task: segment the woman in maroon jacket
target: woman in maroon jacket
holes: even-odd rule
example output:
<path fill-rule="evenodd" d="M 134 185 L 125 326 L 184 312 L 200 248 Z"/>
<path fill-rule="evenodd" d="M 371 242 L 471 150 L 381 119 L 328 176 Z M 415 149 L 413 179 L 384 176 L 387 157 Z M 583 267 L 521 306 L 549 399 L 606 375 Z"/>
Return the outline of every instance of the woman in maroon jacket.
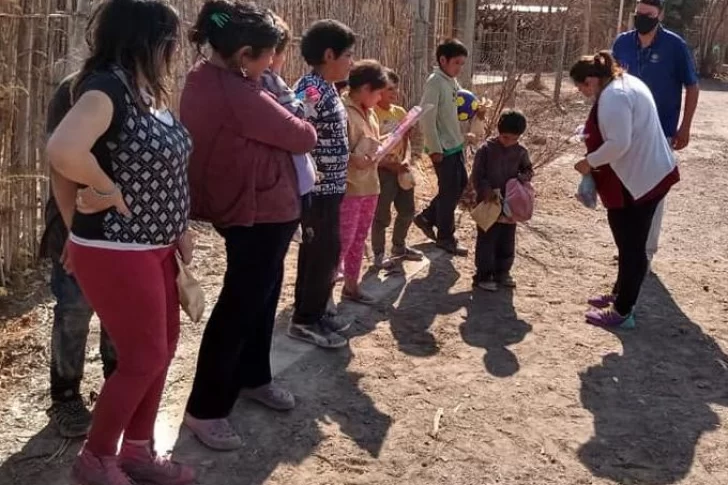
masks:
<path fill-rule="evenodd" d="M 238 448 L 243 443 L 227 419 L 239 394 L 277 410 L 289 410 L 295 405 L 293 394 L 272 382 L 270 355 L 273 327 L 283 277 L 284 259 L 299 218 L 300 200 L 291 153 L 306 153 L 316 145 L 316 132 L 312 126 L 288 113 L 258 83 L 259 76 L 268 67 L 281 34 L 269 12 L 253 4 L 234 3 L 224 0 L 213 0 L 205 3 L 189 38 L 201 50 L 206 44 L 212 48 L 212 55 L 199 62 L 188 75 L 181 100 L 181 119 L 191 133 L 194 146 L 189 168 L 192 218 L 211 222 L 226 242 L 227 266 L 223 287 L 207 324 L 202 341 L 194 384 L 187 406 L 185 423 L 203 443 L 213 449 L 226 450 Z"/>

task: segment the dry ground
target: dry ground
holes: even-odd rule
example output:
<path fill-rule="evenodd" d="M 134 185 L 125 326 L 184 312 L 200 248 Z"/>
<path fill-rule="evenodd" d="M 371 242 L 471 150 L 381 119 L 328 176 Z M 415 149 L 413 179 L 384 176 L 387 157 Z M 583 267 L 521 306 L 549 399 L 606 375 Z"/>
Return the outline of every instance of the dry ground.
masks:
<path fill-rule="evenodd" d="M 603 210 L 589 211 L 572 199 L 578 177 L 568 156 L 546 166 L 537 173 L 538 206 L 535 220 L 519 229 L 516 291 L 490 295 L 471 291 L 472 261 L 440 256 L 372 313 L 358 317 L 350 349 L 337 352 L 310 351 L 278 375 L 297 395 L 301 404 L 290 414 L 280 416 L 242 402 L 234 412 L 235 425 L 244 433 L 246 446 L 237 453 L 217 454 L 205 451 L 184 431 L 174 444 L 180 412 L 190 386 L 201 329 L 187 322 L 161 414 L 162 443 L 175 446 L 179 458 L 200 464 L 203 485 L 446 484 L 462 485 L 507 484 L 661 484 L 720 485 L 728 483 L 728 433 L 721 425 L 728 417 L 728 227 L 726 220 L 728 129 L 728 92 L 709 84 L 702 96 L 691 147 L 680 155 L 683 182 L 670 194 L 660 252 L 654 266 L 655 274 L 646 281 L 638 312 L 638 329 L 627 332 L 608 332 L 583 324 L 586 296 L 608 288 L 614 276 L 613 247 Z M 48 341 L 52 302 L 34 274 L 28 274 L 24 291 L 16 291 L 12 304 L 2 302 L 6 322 L 0 341 L 0 485 L 67 484 L 67 468 L 79 443 L 64 443 L 46 426 Z M 204 236 L 196 264 L 213 301 L 223 273 L 221 246 L 213 236 Z M 87 395 L 98 390 L 100 367 L 94 347 L 84 388 Z M 294 271 L 288 272 L 281 307 L 281 323 L 290 311 Z M 474 228 L 468 217 L 463 217 L 459 234 L 471 247 Z M 442 410 L 439 433 L 433 437 L 433 419 Z M 582 116 L 584 107 L 572 106 L 573 121 Z M 295 265 L 295 247 L 289 259 Z"/>

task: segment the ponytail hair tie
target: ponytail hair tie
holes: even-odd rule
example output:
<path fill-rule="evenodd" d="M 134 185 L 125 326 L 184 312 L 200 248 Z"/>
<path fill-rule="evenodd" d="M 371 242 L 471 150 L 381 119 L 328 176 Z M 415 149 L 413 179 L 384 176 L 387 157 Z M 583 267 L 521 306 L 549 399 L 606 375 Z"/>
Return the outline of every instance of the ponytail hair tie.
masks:
<path fill-rule="evenodd" d="M 223 28 L 230 19 L 231 18 L 229 14 L 220 12 L 216 12 L 209 17 L 215 25 L 219 28 Z"/>

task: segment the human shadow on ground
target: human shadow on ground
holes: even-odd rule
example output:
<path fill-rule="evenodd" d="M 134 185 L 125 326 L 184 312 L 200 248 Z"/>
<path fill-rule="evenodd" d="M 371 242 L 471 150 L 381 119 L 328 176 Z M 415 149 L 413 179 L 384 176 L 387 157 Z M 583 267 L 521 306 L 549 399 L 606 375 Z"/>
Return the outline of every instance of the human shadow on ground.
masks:
<path fill-rule="evenodd" d="M 83 442 L 81 439 L 67 440 L 60 436 L 54 426 L 48 424 L 25 443 L 21 450 L 11 456 L 0 465 L 0 482 L 4 485 L 65 485 L 69 483 L 69 473 L 70 467 Z"/>
<path fill-rule="evenodd" d="M 471 346 L 485 349 L 484 364 L 486 371 L 496 377 L 503 378 L 515 375 L 520 369 L 520 364 L 516 355 L 509 347 L 522 341 L 528 333 L 532 331 L 532 326 L 518 317 L 513 303 L 514 293 L 512 289 L 503 289 L 494 293 L 487 293 L 476 288 L 469 306 L 466 320 L 461 324 L 460 331 L 464 342 Z"/>
<path fill-rule="evenodd" d="M 711 337 L 685 315 L 658 277 L 651 275 L 645 282 L 638 309 L 636 329 L 631 331 L 618 330 L 613 332 L 622 342 L 623 354 L 606 354 L 601 365 L 594 366 L 581 374 L 581 402 L 594 416 L 595 435 L 578 452 L 579 458 L 594 475 L 623 483 L 639 483 L 657 485 L 677 483 L 687 476 L 695 459 L 696 445 L 703 433 L 715 430 L 720 424 L 719 418 L 711 408 L 711 404 L 728 405 L 728 357 Z"/>
<path fill-rule="evenodd" d="M 231 416 L 232 423 L 243 439 L 245 445 L 237 451 L 221 453 L 208 450 L 194 438 L 188 430 L 182 427 L 174 451 L 174 456 L 181 461 L 196 465 L 200 473 L 198 485 L 260 485 L 266 482 L 272 473 L 281 465 L 297 465 L 312 456 L 324 467 L 334 470 L 339 466 L 355 468 L 370 462 L 374 463 L 379 456 L 392 421 L 391 417 L 377 409 L 373 401 L 360 387 L 361 374 L 347 370 L 353 356 L 349 347 L 331 351 L 313 349 L 276 376 L 276 381 L 293 391 L 297 399 L 297 406 L 292 412 L 278 413 L 246 401 L 239 400 Z M 347 437 L 353 447 L 363 452 L 350 451 L 342 463 L 335 464 L 327 455 L 329 440 L 333 434 L 341 434 Z M 279 324 L 285 325 L 290 311 L 284 310 L 279 317 Z"/>
<path fill-rule="evenodd" d="M 403 289 L 396 305 L 392 303 L 383 312 L 383 318 L 389 320 L 391 332 L 397 343 L 399 350 L 408 355 L 418 357 L 427 357 L 435 355 L 440 351 L 435 337 L 430 330 L 437 316 L 450 314 L 466 306 L 470 298 L 470 290 L 450 294 L 450 290 L 456 284 L 460 277 L 449 256 L 442 256 L 430 262 L 425 276 L 412 279 Z"/>
<path fill-rule="evenodd" d="M 374 463 L 379 456 L 392 421 L 391 417 L 377 409 L 373 401 L 360 387 L 361 374 L 347 369 L 353 355 L 349 348 L 330 351 L 314 349 L 304 354 L 295 362 L 276 376 L 276 381 L 293 391 L 297 399 L 297 407 L 289 413 L 277 413 L 243 400 L 238 401 L 230 419 L 244 439 L 244 445 L 239 451 L 223 453 L 208 450 L 182 426 L 173 451 L 174 458 L 196 466 L 200 475 L 197 485 L 260 485 L 266 482 L 279 465 L 295 465 L 312 456 L 321 461 L 322 466 L 335 470 L 337 466 L 352 468 Z M 0 484 L 5 485 L 68 485 L 70 468 L 83 440 L 66 441 L 49 425 L 36 434 L 30 435 L 24 447 L 0 465 Z M 340 463 L 334 464 L 325 450 L 334 434 L 346 435 L 352 449 Z M 290 309 L 282 309 L 277 319 L 278 335 L 290 319 Z M 187 395 L 171 397 L 166 394 L 167 404 L 180 399 L 185 402 Z M 357 333 L 367 332 L 360 324 Z"/>

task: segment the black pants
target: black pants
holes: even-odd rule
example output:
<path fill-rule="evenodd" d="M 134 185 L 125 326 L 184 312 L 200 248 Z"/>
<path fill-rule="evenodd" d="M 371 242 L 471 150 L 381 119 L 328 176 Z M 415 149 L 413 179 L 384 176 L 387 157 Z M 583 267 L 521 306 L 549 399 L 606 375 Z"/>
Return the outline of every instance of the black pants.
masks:
<path fill-rule="evenodd" d="M 299 250 L 296 286 L 295 286 L 293 323 L 303 325 L 313 325 L 323 317 L 332 289 L 340 253 L 340 206 L 344 195 L 313 195 L 310 199 L 310 204 L 302 212 L 301 221 L 303 240 Z"/>
<path fill-rule="evenodd" d="M 437 228 L 437 235 L 438 241 L 447 242 L 454 240 L 455 226 L 455 210 L 466 186 L 468 177 L 465 162 L 464 153 L 462 151 L 444 157 L 441 162 L 434 165 L 438 181 L 438 193 L 422 213 L 425 218 Z"/>
<path fill-rule="evenodd" d="M 514 263 L 515 255 L 516 224 L 509 224 L 495 223 L 486 233 L 478 227 L 475 256 L 476 268 L 475 283 L 503 278 L 508 275 Z"/>
<path fill-rule="evenodd" d="M 648 262 L 646 254 L 646 245 L 655 211 L 661 199 L 639 204 L 629 202 L 625 208 L 608 210 L 608 220 L 618 251 L 618 275 L 613 291 L 616 296 L 615 308 L 618 313 L 625 315 L 631 313 L 637 301 L 648 267 Z"/>
<path fill-rule="evenodd" d="M 223 287 L 206 327 L 202 340 L 193 387 L 186 410 L 197 419 L 216 419 L 228 416 L 241 389 L 258 387 L 271 382 L 270 352 L 276 313 L 284 272 L 284 259 L 298 222 L 275 224 L 257 224 L 251 227 L 234 227 L 217 230 L 225 239 L 227 266 Z"/>

